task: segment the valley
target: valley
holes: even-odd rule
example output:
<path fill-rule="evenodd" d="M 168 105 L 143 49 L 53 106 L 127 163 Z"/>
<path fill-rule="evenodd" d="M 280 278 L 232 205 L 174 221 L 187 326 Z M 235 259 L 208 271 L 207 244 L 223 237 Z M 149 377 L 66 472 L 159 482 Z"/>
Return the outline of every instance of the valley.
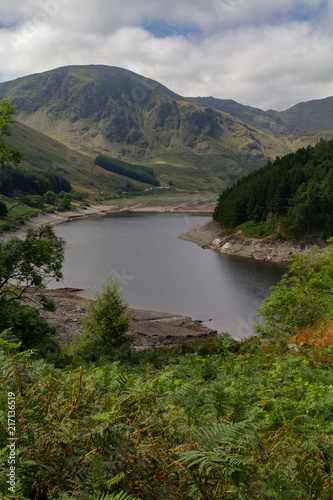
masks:
<path fill-rule="evenodd" d="M 20 145 L 24 155 L 23 164 L 37 170 L 51 169 L 64 173 L 75 189 L 85 192 L 94 197 L 112 196 L 125 190 L 135 193 L 142 192 L 150 186 L 104 170 L 93 163 L 97 155 L 102 154 L 134 163 L 152 167 L 161 186 L 171 187 L 174 193 L 217 194 L 236 180 L 272 160 L 298 148 L 333 136 L 333 98 L 301 103 L 285 111 L 264 111 L 229 100 L 200 97 L 193 98 L 179 96 L 159 83 L 124 69 L 98 65 L 64 67 L 0 84 L 0 97 L 10 101 L 16 106 L 15 119 L 9 141 L 13 146 Z"/>
<path fill-rule="evenodd" d="M 129 1 L 33 0 L 1 3 L 0 148 L 0 500 L 333 500 L 333 1 L 310 0 L 271 2 L 235 0 Z"/>

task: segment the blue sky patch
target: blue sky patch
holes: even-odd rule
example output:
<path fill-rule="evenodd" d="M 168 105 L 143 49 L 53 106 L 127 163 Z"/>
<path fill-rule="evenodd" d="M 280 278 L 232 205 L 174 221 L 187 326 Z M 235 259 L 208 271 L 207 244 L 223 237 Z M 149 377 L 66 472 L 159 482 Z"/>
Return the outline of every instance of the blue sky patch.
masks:
<path fill-rule="evenodd" d="M 192 23 L 179 23 L 171 24 L 167 23 L 163 20 L 159 19 L 154 19 L 152 20 L 145 21 L 142 25 L 143 28 L 153 34 L 157 38 L 166 38 L 174 36 L 181 36 L 185 37 L 192 36 L 196 36 L 201 34 L 201 30 L 196 24 Z"/>

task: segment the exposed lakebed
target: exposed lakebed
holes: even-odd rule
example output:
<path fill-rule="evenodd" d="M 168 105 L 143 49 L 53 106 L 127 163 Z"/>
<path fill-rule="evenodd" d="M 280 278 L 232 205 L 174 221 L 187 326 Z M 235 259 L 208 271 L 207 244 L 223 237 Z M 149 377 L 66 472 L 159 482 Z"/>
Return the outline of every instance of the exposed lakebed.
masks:
<path fill-rule="evenodd" d="M 51 283 L 50 287 L 61 286 L 85 289 L 86 296 L 101 286 L 110 273 L 119 280 L 125 299 L 132 308 L 145 309 L 186 315 L 198 320 L 212 320 L 204 324 L 220 331 L 227 331 L 237 338 L 247 337 L 252 334 L 256 315 L 256 309 L 268 294 L 271 286 L 277 283 L 285 269 L 283 264 L 259 261 L 227 255 L 223 255 L 203 249 L 188 241 L 181 240 L 177 237 L 192 227 L 211 219 L 206 216 L 178 214 L 155 214 L 125 213 L 121 212 L 96 219 L 87 219 L 55 226 L 56 235 L 67 241 L 65 261 L 63 269 L 64 279 L 60 284 Z"/>

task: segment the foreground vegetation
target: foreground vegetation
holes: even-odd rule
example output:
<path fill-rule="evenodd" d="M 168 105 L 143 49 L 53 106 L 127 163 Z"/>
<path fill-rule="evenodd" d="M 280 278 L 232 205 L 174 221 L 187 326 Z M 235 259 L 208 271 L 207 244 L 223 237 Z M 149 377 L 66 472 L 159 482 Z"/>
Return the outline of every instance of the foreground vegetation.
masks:
<path fill-rule="evenodd" d="M 248 236 L 261 237 L 273 234 L 282 237 L 303 238 L 308 235 L 320 236 L 325 239 L 333 235 L 333 193 L 332 189 L 333 171 L 333 140 L 325 141 L 321 139 L 316 146 L 300 149 L 296 152 L 280 158 L 243 178 L 222 193 L 214 214 L 214 219 L 229 229 L 234 229 L 239 225 Z"/>
<path fill-rule="evenodd" d="M 135 352 L 123 334 L 129 320 L 115 283 L 109 282 L 91 306 L 85 322 L 83 341 L 75 342 L 68 350 L 40 349 L 38 343 L 28 345 L 19 328 L 4 331 L 0 338 L 0 429 L 1 455 L 0 489 L 3 498 L 58 499 L 188 499 L 331 499 L 333 495 L 332 473 L 333 455 L 333 409 L 332 302 L 333 246 L 326 256 L 297 257 L 290 266 L 291 274 L 284 278 L 260 308 L 267 322 L 256 337 L 238 343 L 226 335 L 197 345 Z M 8 492 L 8 439 L 7 418 L 9 393 L 16 394 L 16 492 Z M 61 241 L 58 246 L 58 265 L 63 258 Z M 1 308 L 10 299 L 4 296 Z M 35 337 L 30 329 L 30 341 Z"/>

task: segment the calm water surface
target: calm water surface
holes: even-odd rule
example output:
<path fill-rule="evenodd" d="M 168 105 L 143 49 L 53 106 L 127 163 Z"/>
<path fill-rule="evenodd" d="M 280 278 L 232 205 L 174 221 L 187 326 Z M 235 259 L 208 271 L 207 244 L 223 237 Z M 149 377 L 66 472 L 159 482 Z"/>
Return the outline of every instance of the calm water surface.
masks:
<path fill-rule="evenodd" d="M 65 260 L 63 269 L 64 279 L 62 283 L 49 285 L 83 288 L 89 294 L 102 285 L 109 273 L 118 278 L 125 298 L 131 307 L 188 315 L 195 319 L 210 320 L 207 324 L 215 327 L 220 331 L 227 331 L 237 338 L 247 337 L 253 333 L 253 324 L 257 321 L 256 310 L 264 298 L 269 295 L 269 288 L 277 283 L 286 268 L 281 264 L 261 262 L 245 258 L 223 255 L 207 250 L 202 249 L 193 243 L 178 239 L 179 235 L 196 225 L 209 220 L 210 217 L 195 215 L 171 214 L 129 214 L 119 213 L 96 219 L 90 219 L 58 225 L 55 229 L 57 236 L 64 238 L 67 242 Z"/>

